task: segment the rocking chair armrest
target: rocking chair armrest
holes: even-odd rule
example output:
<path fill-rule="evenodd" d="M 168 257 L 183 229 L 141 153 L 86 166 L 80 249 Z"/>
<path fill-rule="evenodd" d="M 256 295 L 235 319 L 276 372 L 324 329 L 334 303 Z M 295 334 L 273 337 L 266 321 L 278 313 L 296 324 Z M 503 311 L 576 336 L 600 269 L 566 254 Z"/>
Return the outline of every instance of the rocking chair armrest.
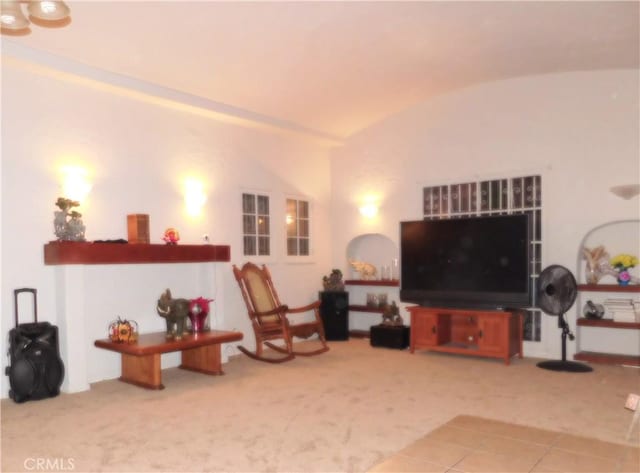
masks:
<path fill-rule="evenodd" d="M 259 318 L 261 317 L 274 315 L 279 314 L 283 314 L 289 311 L 289 310 L 287 305 L 281 305 L 271 310 L 262 312 L 253 312 L 254 315 Z"/>
<path fill-rule="evenodd" d="M 287 309 L 287 313 L 301 313 L 310 311 L 315 310 L 319 308 L 321 303 L 320 301 L 316 301 L 312 303 L 305 306 L 300 307 L 296 308 L 289 308 Z"/>

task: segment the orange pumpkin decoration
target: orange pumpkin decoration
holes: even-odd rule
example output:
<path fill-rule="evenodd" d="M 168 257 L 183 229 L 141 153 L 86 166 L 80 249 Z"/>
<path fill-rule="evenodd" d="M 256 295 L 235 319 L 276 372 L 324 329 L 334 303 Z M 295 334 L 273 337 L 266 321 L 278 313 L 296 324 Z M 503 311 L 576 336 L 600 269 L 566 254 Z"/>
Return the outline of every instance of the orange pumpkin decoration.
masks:
<path fill-rule="evenodd" d="M 110 324 L 109 329 L 109 337 L 112 342 L 121 343 L 133 343 L 137 341 L 138 335 L 138 327 L 137 322 L 133 321 L 124 320 L 118 317 L 118 319 Z"/>

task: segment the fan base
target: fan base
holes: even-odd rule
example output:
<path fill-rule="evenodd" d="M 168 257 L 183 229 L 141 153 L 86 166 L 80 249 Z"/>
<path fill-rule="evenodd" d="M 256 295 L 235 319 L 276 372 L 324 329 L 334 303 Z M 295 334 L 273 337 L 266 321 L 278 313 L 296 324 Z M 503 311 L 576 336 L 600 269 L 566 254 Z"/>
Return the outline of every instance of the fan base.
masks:
<path fill-rule="evenodd" d="M 593 368 L 587 365 L 578 362 L 563 360 L 551 360 L 537 363 L 537 367 L 545 369 L 555 371 L 561 371 L 581 373 L 582 372 L 589 372 L 593 371 Z"/>

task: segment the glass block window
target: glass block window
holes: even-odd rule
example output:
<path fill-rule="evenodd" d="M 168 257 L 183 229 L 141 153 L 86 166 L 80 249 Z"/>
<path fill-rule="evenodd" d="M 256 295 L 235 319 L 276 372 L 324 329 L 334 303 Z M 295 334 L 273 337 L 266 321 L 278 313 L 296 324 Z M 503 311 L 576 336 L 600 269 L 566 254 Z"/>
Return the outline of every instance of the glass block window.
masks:
<path fill-rule="evenodd" d="M 308 201 L 288 198 L 286 201 L 286 244 L 288 256 L 310 256 L 310 205 Z"/>
<path fill-rule="evenodd" d="M 266 256 L 270 255 L 270 210 L 269 197 L 265 195 L 242 193 L 243 242 L 243 251 L 245 256 Z"/>
<path fill-rule="evenodd" d="M 533 307 L 527 309 L 524 322 L 524 340 L 537 342 L 541 341 L 541 311 L 535 308 L 535 290 L 537 278 L 541 271 L 541 253 L 542 249 L 541 228 L 542 200 L 540 175 L 489 180 L 425 187 L 423 191 L 423 211 L 425 219 L 460 218 L 483 215 L 494 215 L 518 213 L 531 214 L 532 227 L 530 273 L 530 287 L 533 298 Z"/>

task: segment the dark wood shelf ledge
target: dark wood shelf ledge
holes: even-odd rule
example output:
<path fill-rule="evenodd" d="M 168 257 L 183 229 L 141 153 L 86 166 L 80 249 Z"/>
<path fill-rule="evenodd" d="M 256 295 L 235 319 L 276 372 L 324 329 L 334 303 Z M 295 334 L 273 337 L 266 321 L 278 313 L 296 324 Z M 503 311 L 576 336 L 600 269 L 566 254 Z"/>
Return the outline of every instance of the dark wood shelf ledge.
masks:
<path fill-rule="evenodd" d="M 619 322 L 612 319 L 590 319 L 585 317 L 577 319 L 577 326 L 585 326 L 598 327 L 609 328 L 632 329 L 640 329 L 640 322 Z"/>
<path fill-rule="evenodd" d="M 399 280 L 344 280 L 345 285 L 350 285 L 373 286 L 380 286 L 395 287 L 399 286 Z"/>
<path fill-rule="evenodd" d="M 578 290 L 588 292 L 628 292 L 635 293 L 640 292 L 640 285 L 626 285 L 626 286 L 615 284 L 578 284 Z"/>
<path fill-rule="evenodd" d="M 640 366 L 640 356 L 634 355 L 615 354 L 611 353 L 599 352 L 581 351 L 574 355 L 574 360 L 598 363 L 619 365 Z"/>
<path fill-rule="evenodd" d="M 350 311 L 361 312 L 369 312 L 373 313 L 382 314 L 385 310 L 382 308 L 364 305 L 349 305 L 348 308 Z"/>
<path fill-rule="evenodd" d="M 44 245 L 44 259 L 45 265 L 58 265 L 123 264 L 179 263 L 218 262 L 230 262 L 230 245 L 196 245 L 136 244 L 104 243 L 53 241 Z"/>

